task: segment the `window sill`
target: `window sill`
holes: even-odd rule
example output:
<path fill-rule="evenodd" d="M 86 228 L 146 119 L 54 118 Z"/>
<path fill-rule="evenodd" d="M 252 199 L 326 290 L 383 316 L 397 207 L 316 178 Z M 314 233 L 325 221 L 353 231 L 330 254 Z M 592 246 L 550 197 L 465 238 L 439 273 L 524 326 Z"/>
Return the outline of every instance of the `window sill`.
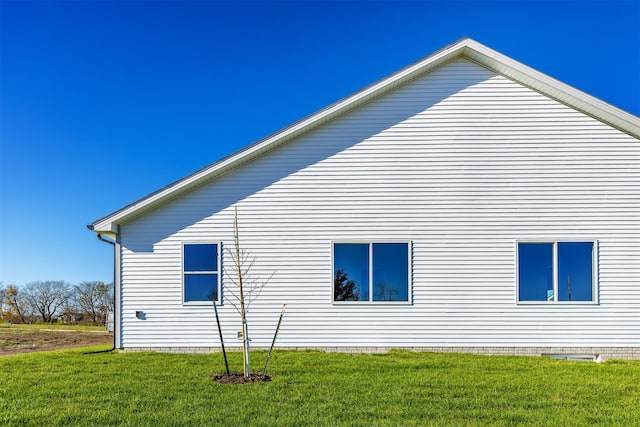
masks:
<path fill-rule="evenodd" d="M 401 301 L 385 302 L 381 301 L 379 302 L 361 301 L 363 302 L 348 301 L 342 302 L 332 301 L 332 306 L 409 306 L 413 305 L 411 301 Z"/>
<path fill-rule="evenodd" d="M 212 301 L 194 301 L 184 302 L 183 300 L 182 305 L 185 306 L 211 306 L 213 305 Z M 218 301 L 215 301 L 216 305 L 220 306 L 222 304 Z"/>
<path fill-rule="evenodd" d="M 515 305 L 524 306 L 533 306 L 531 305 L 540 306 L 564 306 L 562 307 L 571 306 L 596 306 L 600 303 L 596 301 L 559 301 L 555 302 L 547 301 L 517 301 Z"/>

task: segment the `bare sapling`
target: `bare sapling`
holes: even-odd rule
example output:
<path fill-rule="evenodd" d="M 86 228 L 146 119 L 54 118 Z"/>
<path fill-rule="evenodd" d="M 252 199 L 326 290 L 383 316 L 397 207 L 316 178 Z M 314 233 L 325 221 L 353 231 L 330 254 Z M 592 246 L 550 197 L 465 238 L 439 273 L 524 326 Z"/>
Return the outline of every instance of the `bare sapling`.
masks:
<path fill-rule="evenodd" d="M 233 273 L 226 276 L 233 286 L 227 288 L 227 293 L 230 295 L 229 302 L 239 312 L 242 327 L 241 331 L 243 346 L 243 369 L 244 377 L 247 378 L 251 376 L 250 365 L 250 357 L 249 338 L 247 316 L 251 303 L 259 297 L 264 287 L 269 281 L 273 275 L 265 280 L 256 277 L 251 274 L 251 270 L 255 263 L 255 258 L 251 256 L 249 252 L 241 248 L 239 232 L 237 205 L 234 208 L 234 248 L 227 250 L 235 268 Z"/>

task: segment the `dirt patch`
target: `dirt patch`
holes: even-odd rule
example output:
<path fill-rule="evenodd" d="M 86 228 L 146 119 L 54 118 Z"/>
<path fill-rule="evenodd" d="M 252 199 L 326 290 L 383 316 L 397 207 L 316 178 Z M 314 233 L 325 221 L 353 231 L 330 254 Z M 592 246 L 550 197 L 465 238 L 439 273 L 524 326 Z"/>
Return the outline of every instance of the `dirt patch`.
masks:
<path fill-rule="evenodd" d="M 79 331 L 57 330 L 29 329 L 11 328 L 0 328 L 0 356 L 12 355 L 26 353 L 83 347 L 108 345 L 113 343 L 113 334 L 99 331 Z"/>
<path fill-rule="evenodd" d="M 213 380 L 220 383 L 227 384 L 239 384 L 259 382 L 267 382 L 271 381 L 271 377 L 267 375 L 264 378 L 262 374 L 252 373 L 249 377 L 245 378 L 243 373 L 239 372 L 233 372 L 229 375 L 223 374 L 213 376 Z"/>

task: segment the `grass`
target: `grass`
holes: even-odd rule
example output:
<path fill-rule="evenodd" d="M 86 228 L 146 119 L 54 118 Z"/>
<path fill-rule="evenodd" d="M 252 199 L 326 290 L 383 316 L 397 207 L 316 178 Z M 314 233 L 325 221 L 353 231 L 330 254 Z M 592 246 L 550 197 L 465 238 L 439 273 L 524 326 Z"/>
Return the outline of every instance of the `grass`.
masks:
<path fill-rule="evenodd" d="M 270 367 L 273 382 L 238 385 L 217 384 L 211 380 L 212 373 L 223 373 L 221 354 L 189 355 L 149 353 L 106 353 L 87 355 L 76 350 L 3 357 L 0 362 L 3 383 L 0 389 L 0 419 L 9 426 L 50 425 L 171 425 L 179 426 L 228 425 L 410 426 L 415 425 L 586 425 L 640 425 L 640 362 L 610 361 L 602 364 L 560 361 L 540 358 L 418 353 L 396 351 L 382 355 L 282 351 L 274 353 Z M 258 352 L 252 355 L 255 368 L 263 366 L 267 354 Z M 230 363 L 237 368 L 241 368 L 241 353 L 231 353 Z"/>

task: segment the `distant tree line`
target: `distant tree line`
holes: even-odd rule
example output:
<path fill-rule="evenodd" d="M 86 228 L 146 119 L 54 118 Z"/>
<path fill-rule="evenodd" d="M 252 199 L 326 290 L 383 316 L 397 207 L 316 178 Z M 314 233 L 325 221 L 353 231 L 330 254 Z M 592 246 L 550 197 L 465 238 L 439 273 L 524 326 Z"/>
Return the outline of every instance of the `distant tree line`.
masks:
<path fill-rule="evenodd" d="M 0 283 L 0 321 L 16 323 L 55 322 L 61 322 L 73 324 L 85 324 L 104 325 L 109 312 L 114 310 L 113 304 L 114 288 L 112 283 L 106 284 L 102 282 L 85 282 L 75 285 L 62 281 L 35 281 L 20 287 L 11 284 L 5 286 Z"/>

